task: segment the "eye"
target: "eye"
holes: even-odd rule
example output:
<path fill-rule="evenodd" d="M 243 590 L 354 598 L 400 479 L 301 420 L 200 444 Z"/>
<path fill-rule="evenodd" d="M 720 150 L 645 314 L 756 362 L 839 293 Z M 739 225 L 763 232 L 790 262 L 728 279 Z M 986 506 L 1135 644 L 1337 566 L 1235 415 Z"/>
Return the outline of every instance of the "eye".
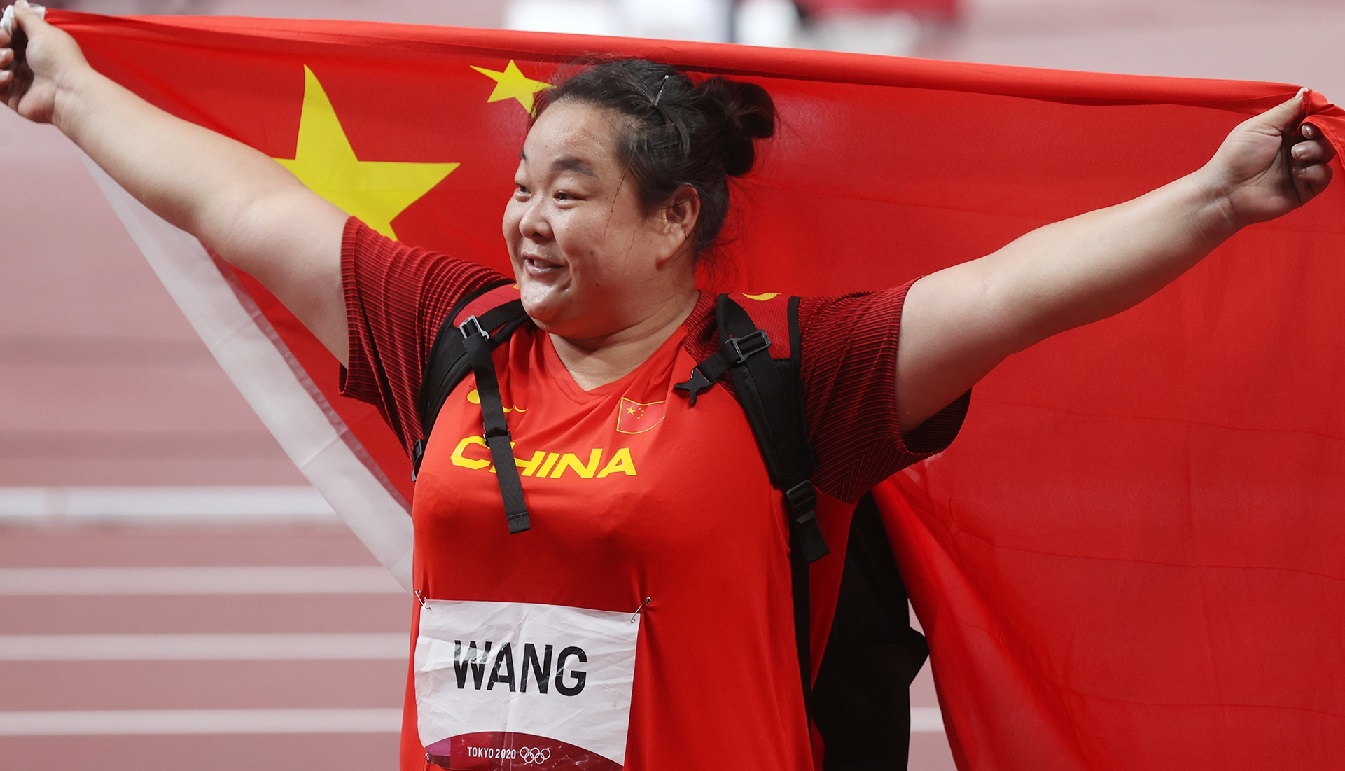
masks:
<path fill-rule="evenodd" d="M 514 198 L 525 199 L 529 197 L 531 193 L 530 189 L 522 183 L 516 181 L 515 185 Z"/>

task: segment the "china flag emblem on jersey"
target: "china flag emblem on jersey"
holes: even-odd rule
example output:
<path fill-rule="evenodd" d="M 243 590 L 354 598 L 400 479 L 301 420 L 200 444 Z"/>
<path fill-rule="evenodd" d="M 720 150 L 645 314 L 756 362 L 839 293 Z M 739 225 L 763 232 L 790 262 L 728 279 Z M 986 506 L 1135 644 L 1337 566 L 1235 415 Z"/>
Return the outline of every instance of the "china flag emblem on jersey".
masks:
<path fill-rule="evenodd" d="M 664 419 L 666 402 L 642 403 L 622 397 L 617 418 L 616 429 L 619 433 L 633 434 L 646 432 L 654 428 Z"/>

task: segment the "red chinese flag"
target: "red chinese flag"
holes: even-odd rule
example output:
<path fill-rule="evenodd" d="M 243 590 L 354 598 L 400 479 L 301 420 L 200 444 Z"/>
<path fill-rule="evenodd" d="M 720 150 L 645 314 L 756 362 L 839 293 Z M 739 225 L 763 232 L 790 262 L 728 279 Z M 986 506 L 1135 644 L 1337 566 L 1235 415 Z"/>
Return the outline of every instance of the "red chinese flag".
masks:
<path fill-rule="evenodd" d="M 1340 181 L 1305 210 L 1241 233 L 1188 275 L 1133 312 L 1057 337 L 1005 363 L 977 388 L 967 426 L 952 450 L 893 479 L 879 492 L 917 610 L 927 632 L 949 738 L 961 768 L 1330 769 L 1345 759 L 1345 414 L 1339 403 L 1345 364 L 1337 338 L 1345 323 L 1345 187 Z M 737 208 L 720 283 L 754 291 L 824 294 L 887 286 L 984 254 L 1036 226 L 1133 197 L 1200 166 L 1232 125 L 1295 94 L 1291 85 L 1127 77 L 723 46 L 347 23 L 225 19 L 114 19 L 53 11 L 51 19 L 76 34 L 97 67 L 162 107 L 259 148 L 361 216 L 405 240 L 505 268 L 499 221 L 535 92 L 574 56 L 596 52 L 643 56 L 762 84 L 781 111 L 779 135 L 762 149 L 759 169 L 733 189 Z M 216 336 L 205 321 L 202 334 L 245 390 L 266 352 L 237 353 L 230 342 L 255 325 L 278 361 L 294 364 L 299 391 L 329 432 L 313 447 L 290 441 L 294 411 L 271 409 L 274 386 L 250 397 L 296 461 L 352 523 L 371 500 L 352 488 L 351 460 L 364 461 L 385 494 L 410 496 L 407 463 L 373 411 L 335 396 L 338 367 L 258 286 L 202 259 L 203 269 L 161 270 L 170 287 L 198 288 L 225 278 L 248 321 Z M 386 563 L 396 563 L 406 535 L 389 519 L 353 525 Z M 1314 93 L 1311 118 L 1340 147 L 1345 115 Z M 178 249 L 135 214 L 125 214 L 150 255 Z"/>

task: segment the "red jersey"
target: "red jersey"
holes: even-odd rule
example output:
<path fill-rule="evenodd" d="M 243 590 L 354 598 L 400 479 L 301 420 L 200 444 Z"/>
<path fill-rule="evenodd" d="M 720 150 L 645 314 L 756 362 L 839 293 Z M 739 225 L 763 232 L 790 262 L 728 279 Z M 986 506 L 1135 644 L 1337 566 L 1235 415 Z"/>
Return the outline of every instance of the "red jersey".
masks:
<path fill-rule="evenodd" d="M 526 324 L 494 353 L 499 380 L 532 529 L 510 536 L 482 427 L 474 379 L 469 375 L 444 404 L 424 457 L 414 499 L 414 585 L 423 598 L 412 634 L 417 640 L 403 739 L 402 769 L 426 768 L 426 754 L 452 758 L 452 768 L 576 767 L 642 769 L 813 769 L 795 652 L 787 529 L 780 493 L 772 488 L 742 409 L 723 386 L 704 392 L 693 409 L 675 386 L 716 346 L 712 297 L 704 296 L 681 328 L 639 367 L 617 381 L 586 391 L 574 382 L 547 335 Z M 894 374 L 903 289 L 800 302 L 802 374 L 810 436 L 819 464 L 814 479 L 821 497 L 853 501 L 876 482 L 947 443 L 957 431 L 963 404 L 927 424 L 923 453 L 908 449 L 896 428 Z M 342 384 L 348 394 L 375 403 L 408 446 L 419 437 L 416 400 L 428 350 L 442 320 L 456 301 L 501 276 L 480 266 L 393 243 L 352 220 L 347 229 L 343 258 L 350 327 L 350 367 Z M 823 522 L 837 562 L 813 597 L 834 601 L 847 523 Z"/>

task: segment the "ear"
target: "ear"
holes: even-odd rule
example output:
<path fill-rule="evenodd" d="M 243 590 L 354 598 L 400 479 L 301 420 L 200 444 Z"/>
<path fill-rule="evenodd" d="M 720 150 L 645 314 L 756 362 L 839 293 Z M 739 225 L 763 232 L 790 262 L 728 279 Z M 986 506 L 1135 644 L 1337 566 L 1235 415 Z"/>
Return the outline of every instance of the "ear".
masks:
<path fill-rule="evenodd" d="M 695 227 L 699 217 L 701 203 L 698 192 L 692 185 L 684 184 L 674 192 L 660 212 L 659 217 L 659 227 L 670 248 L 667 252 L 667 258 L 672 258 L 692 246 L 691 242 L 694 237 Z"/>

